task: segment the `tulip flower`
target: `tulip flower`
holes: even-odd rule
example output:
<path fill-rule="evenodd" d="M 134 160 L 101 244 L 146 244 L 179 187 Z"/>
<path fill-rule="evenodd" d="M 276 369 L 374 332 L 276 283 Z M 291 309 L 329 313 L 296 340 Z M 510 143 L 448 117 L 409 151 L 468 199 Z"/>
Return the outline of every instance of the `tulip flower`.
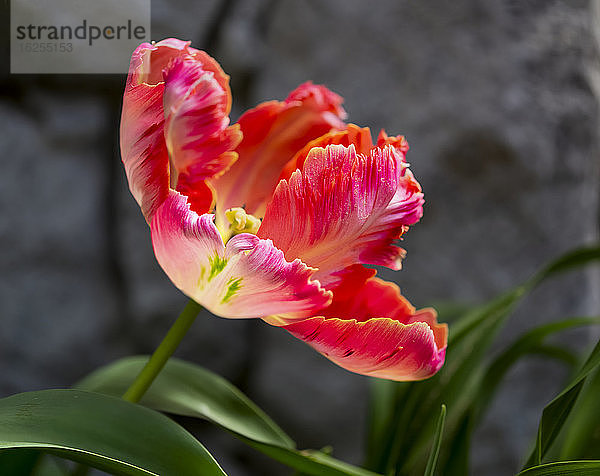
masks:
<path fill-rule="evenodd" d="M 364 265 L 380 265 L 399 270 L 405 252 L 396 241 L 421 218 L 424 199 L 421 188 L 406 164 L 407 144 L 403 137 L 389 137 L 382 131 L 374 145 L 369 129 L 345 123 L 341 97 L 322 86 L 304 83 L 282 101 L 268 101 L 243 114 L 236 124 L 230 124 L 231 95 L 227 76 L 215 60 L 181 40 L 169 39 L 157 43 L 140 45 L 133 54 L 124 96 L 121 129 L 121 151 L 130 189 L 149 225 L 156 259 L 172 281 L 181 291 L 216 315 L 227 318 L 261 318 L 272 325 L 282 327 L 343 368 L 361 374 L 395 380 L 419 380 L 433 375 L 444 363 L 448 327 L 437 323 L 434 309 L 417 310 L 401 295 L 398 286 L 375 277 L 376 272 Z"/>

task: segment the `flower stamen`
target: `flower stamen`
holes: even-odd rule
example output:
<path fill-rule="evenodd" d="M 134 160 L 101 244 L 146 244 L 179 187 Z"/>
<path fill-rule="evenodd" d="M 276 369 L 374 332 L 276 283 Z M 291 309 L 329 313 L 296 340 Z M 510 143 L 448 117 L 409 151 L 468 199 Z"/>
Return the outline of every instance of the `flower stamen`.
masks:
<path fill-rule="evenodd" d="M 220 230 L 223 241 L 225 243 L 233 236 L 242 233 L 256 234 L 261 224 L 261 220 L 248 213 L 241 207 L 229 208 L 225 213 L 225 215 L 228 225 L 226 229 Z"/>

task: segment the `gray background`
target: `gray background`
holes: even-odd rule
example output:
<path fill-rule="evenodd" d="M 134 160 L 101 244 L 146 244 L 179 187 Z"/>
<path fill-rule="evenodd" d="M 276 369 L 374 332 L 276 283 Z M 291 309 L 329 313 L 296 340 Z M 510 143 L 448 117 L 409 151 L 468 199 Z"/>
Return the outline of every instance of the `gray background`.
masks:
<path fill-rule="evenodd" d="M 172 36 L 193 40 L 194 46 L 209 50 L 232 77 L 234 117 L 264 99 L 283 98 L 299 83 L 311 78 L 343 95 L 352 122 L 406 135 L 411 146 L 408 158 L 426 193 L 425 217 L 404 239 L 408 253 L 403 272 L 383 274 L 397 282 L 417 307 L 441 301 L 479 302 L 525 279 L 548 260 L 575 246 L 597 240 L 599 219 L 598 95 L 600 88 L 597 36 L 599 25 L 598 4 L 585 1 L 458 0 L 454 1 L 262 0 L 177 1 L 155 0 L 152 4 L 152 38 Z M 128 191 L 119 160 L 117 130 L 124 76 L 9 76 L 8 45 L 4 41 L 0 98 L 0 248 L 0 395 L 42 388 L 68 386 L 97 366 L 122 356 L 152 351 L 186 300 L 170 283 L 154 261 L 147 226 Z M 343 371 L 280 330 L 257 321 L 235 321 L 201 315 L 177 355 L 217 371 L 241 387 L 303 447 L 334 446 L 336 456 L 358 464 L 362 457 L 369 379 Z M 533 436 L 540 410 L 558 388 L 565 374 L 551 364 L 531 359 L 512 370 L 475 440 L 473 474 L 500 475 L 515 472 Z M 555 280 L 535 292 L 513 317 L 502 337 L 506 342 L 524 329 L 555 318 L 599 312 L 600 288 L 597 270 Z M 198 424 L 198 435 L 231 475 L 288 474 L 286 469 L 267 460 L 207 424 Z M 583 350 L 593 341 L 587 330 L 571 334 L 569 343 Z M 2 13 L 4 34 L 8 38 L 8 16 Z"/>

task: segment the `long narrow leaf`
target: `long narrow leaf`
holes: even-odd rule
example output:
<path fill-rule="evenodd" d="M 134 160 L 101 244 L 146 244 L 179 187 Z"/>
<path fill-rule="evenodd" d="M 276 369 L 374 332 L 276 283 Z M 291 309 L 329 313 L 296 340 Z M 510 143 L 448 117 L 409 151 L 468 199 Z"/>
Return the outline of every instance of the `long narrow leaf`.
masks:
<path fill-rule="evenodd" d="M 76 390 L 47 390 L 43 391 L 23 393 L 0 400 L 0 454 L 5 450 L 13 452 L 21 449 L 25 451 L 40 450 L 82 463 L 118 475 L 160 475 L 171 474 L 195 476 L 199 474 L 210 476 L 224 476 L 225 474 L 210 454 L 194 437 L 173 421 L 158 412 L 108 396 Z"/>
<path fill-rule="evenodd" d="M 201 367 L 176 359 L 170 359 L 166 368 L 153 383 L 149 392 L 143 397 L 142 402 L 146 406 L 160 409 L 170 413 L 204 418 L 229 430 L 259 442 L 293 448 L 296 444 L 269 417 L 239 390 L 220 376 Z M 97 370 L 78 383 L 76 388 L 118 396 L 123 394 L 147 360 L 147 356 L 139 356 L 125 358 Z"/>
<path fill-rule="evenodd" d="M 303 473 L 318 476 L 374 476 L 374 473 L 347 464 L 318 451 L 307 450 L 303 451 L 296 450 L 292 441 L 270 418 L 236 388 L 221 377 L 198 366 L 171 358 L 140 402 L 142 404 L 158 410 L 178 415 L 207 419 L 230 431 L 244 442 L 274 459 Z M 99 370 L 78 384 L 78 388 L 120 396 L 133 380 L 146 361 L 148 357 L 133 357 L 121 360 Z"/>
<path fill-rule="evenodd" d="M 435 431 L 431 450 L 424 474 L 424 476 L 433 476 L 434 474 L 438 458 L 443 435 L 443 432 L 446 414 L 446 406 L 442 404 L 440 414 Z"/>
<path fill-rule="evenodd" d="M 471 444 L 472 433 L 487 407 L 492 401 L 493 396 L 506 374 L 515 363 L 522 357 L 529 354 L 540 354 L 567 361 L 572 366 L 575 360 L 570 353 L 561 348 L 557 348 L 543 344 L 544 339 L 559 332 L 576 327 L 596 324 L 600 324 L 600 318 L 583 318 L 573 318 L 542 325 L 531 330 L 524 334 L 491 362 L 483 374 L 476 391 L 471 395 L 472 399 L 470 406 L 464 413 L 462 421 L 453 437 L 449 438 L 451 446 L 448 459 L 444 468 L 444 474 L 451 476 L 460 476 L 468 473 L 468 454 Z"/>
<path fill-rule="evenodd" d="M 597 368 L 600 363 L 600 343 L 599 341 L 581 370 L 568 386 L 544 408 L 538 430 L 535 447 L 527 461 L 524 469 L 541 464 L 544 456 L 559 433 L 569 414 L 575 403 L 588 375 Z"/>
<path fill-rule="evenodd" d="M 532 353 L 543 352 L 547 347 L 541 345 L 544 339 L 551 335 L 570 329 L 577 327 L 600 324 L 600 317 L 576 317 L 541 325 L 527 332 L 520 337 L 489 364 L 483 381 L 481 385 L 481 391 L 477 396 L 478 400 L 477 404 L 480 405 L 479 412 L 483 411 L 483 406 L 490 403 L 493 395 L 507 372 L 522 356 Z M 561 354 L 561 358 L 564 358 L 564 354 Z"/>
<path fill-rule="evenodd" d="M 411 400 L 416 391 L 418 406 L 410 411 L 400 411 L 388 426 L 388 433 L 396 431 L 393 437 L 394 443 L 391 448 L 377 459 L 388 463 L 369 466 L 375 470 L 384 470 L 394 466 L 399 474 L 413 475 L 426 460 L 429 437 L 435 426 L 435 416 L 440 405 L 444 400 L 450 409 L 447 418 L 447 437 L 450 441 L 463 424 L 463 417 L 479 388 L 488 351 L 495 337 L 517 304 L 536 286 L 549 277 L 600 260 L 600 246 L 594 246 L 573 251 L 564 255 L 553 262 L 522 285 L 509 291 L 485 305 L 473 310 L 450 326 L 448 353 L 445 366 L 439 374 L 430 380 L 405 386 L 399 386 L 398 389 L 410 388 L 410 395 L 402 394 L 395 402 L 395 406 L 403 406 L 406 399 Z M 445 451 L 441 458 L 449 457 Z M 376 443 L 371 443 L 371 447 L 377 447 Z M 539 351 L 549 350 L 538 347 Z M 380 444 L 379 448 L 384 448 L 384 444 Z"/>
<path fill-rule="evenodd" d="M 390 462 L 397 467 L 399 474 L 413 475 L 426 460 L 429 438 L 435 427 L 435 416 L 440 404 L 445 402 L 450 410 L 447 417 L 447 424 L 450 428 L 449 435 L 453 434 L 460 422 L 462 416 L 471 403 L 473 395 L 478 391 L 484 362 L 489 348 L 498 332 L 523 293 L 521 288 L 505 294 L 491 303 L 476 311 L 477 316 L 485 316 L 481 319 L 477 318 L 478 325 L 465 331 L 461 337 L 449 345 L 445 368 L 436 376 L 428 381 L 415 383 L 413 391 L 417 390 L 416 407 L 410 412 L 404 412 L 404 420 L 397 422 L 396 427 L 403 444 L 394 447 L 390 456 Z M 451 326 L 450 337 L 453 332 Z M 471 314 L 470 319 L 476 314 Z"/>
<path fill-rule="evenodd" d="M 392 436 L 390 424 L 394 419 L 395 409 L 395 403 L 398 398 L 398 385 L 394 382 L 378 379 L 373 379 L 371 383 L 368 422 L 368 429 L 366 445 L 366 453 L 365 466 L 371 468 L 375 468 L 380 465 L 386 450 L 385 446 Z"/>
<path fill-rule="evenodd" d="M 555 275 L 575 269 L 579 267 L 587 265 L 600 260 L 600 245 L 595 245 L 576 249 L 561 256 L 549 264 L 522 285 L 509 292 L 492 302 L 491 307 L 498 306 L 509 305 L 523 297 L 536 286 L 545 280 Z M 485 320 L 492 309 L 484 310 L 475 310 L 471 313 L 462 319 L 453 326 L 453 331 L 450 335 L 450 342 L 460 339 L 473 328 Z"/>
<path fill-rule="evenodd" d="M 521 472 L 516 476 L 598 476 L 600 473 L 600 461 L 564 461 L 535 466 Z"/>
<path fill-rule="evenodd" d="M 600 369 L 595 371 L 593 376 L 589 376 L 586 380 L 586 384 L 571 414 L 564 430 L 565 436 L 561 446 L 560 459 L 565 460 L 594 459 L 600 457 Z"/>

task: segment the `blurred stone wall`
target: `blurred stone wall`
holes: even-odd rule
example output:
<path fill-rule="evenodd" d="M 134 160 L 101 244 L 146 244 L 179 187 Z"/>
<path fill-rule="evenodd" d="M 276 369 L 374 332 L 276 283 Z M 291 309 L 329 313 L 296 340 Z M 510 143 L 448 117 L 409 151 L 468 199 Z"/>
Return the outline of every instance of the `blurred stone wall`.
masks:
<path fill-rule="evenodd" d="M 403 272 L 382 274 L 398 282 L 407 296 L 419 307 L 442 301 L 479 302 L 527 278 L 545 262 L 572 247 L 598 239 L 599 214 L 598 97 L 600 86 L 597 48 L 598 4 L 585 1 L 459 0 L 455 1 L 261 0 L 155 1 L 152 5 L 154 39 L 172 36 L 193 40 L 195 46 L 209 50 L 232 77 L 235 116 L 264 99 L 283 98 L 298 84 L 310 78 L 343 95 L 351 122 L 406 135 L 412 148 L 407 158 L 425 190 L 427 203 L 423 221 L 409 232 L 404 244 L 408 253 Z M 186 301 L 162 273 L 153 256 L 147 226 L 128 191 L 119 161 L 117 127 L 124 78 L 116 76 L 8 76 L 7 46 L 3 46 L 0 152 L 3 160 L 0 176 L 0 395 L 42 388 L 68 386 L 95 367 L 127 354 L 151 352 Z M 304 447 L 334 446 L 336 457 L 361 463 L 369 380 L 341 370 L 287 334 L 260 322 L 227 320 L 202 315 L 177 355 L 213 369 L 240 386 Z M 533 435 L 541 409 L 565 376 L 550 364 L 531 360 L 512 371 L 475 441 L 473 474 L 500 475 L 515 471 Z M 554 281 L 535 292 L 513 317 L 503 337 L 507 341 L 526 328 L 554 318 L 599 313 L 600 285 L 597 274 L 589 272 Z M 286 470 L 238 444 L 230 436 L 201 423 L 196 432 L 231 475 L 287 474 Z M 570 335 L 570 343 L 582 349 L 592 341 L 586 331 Z"/>

